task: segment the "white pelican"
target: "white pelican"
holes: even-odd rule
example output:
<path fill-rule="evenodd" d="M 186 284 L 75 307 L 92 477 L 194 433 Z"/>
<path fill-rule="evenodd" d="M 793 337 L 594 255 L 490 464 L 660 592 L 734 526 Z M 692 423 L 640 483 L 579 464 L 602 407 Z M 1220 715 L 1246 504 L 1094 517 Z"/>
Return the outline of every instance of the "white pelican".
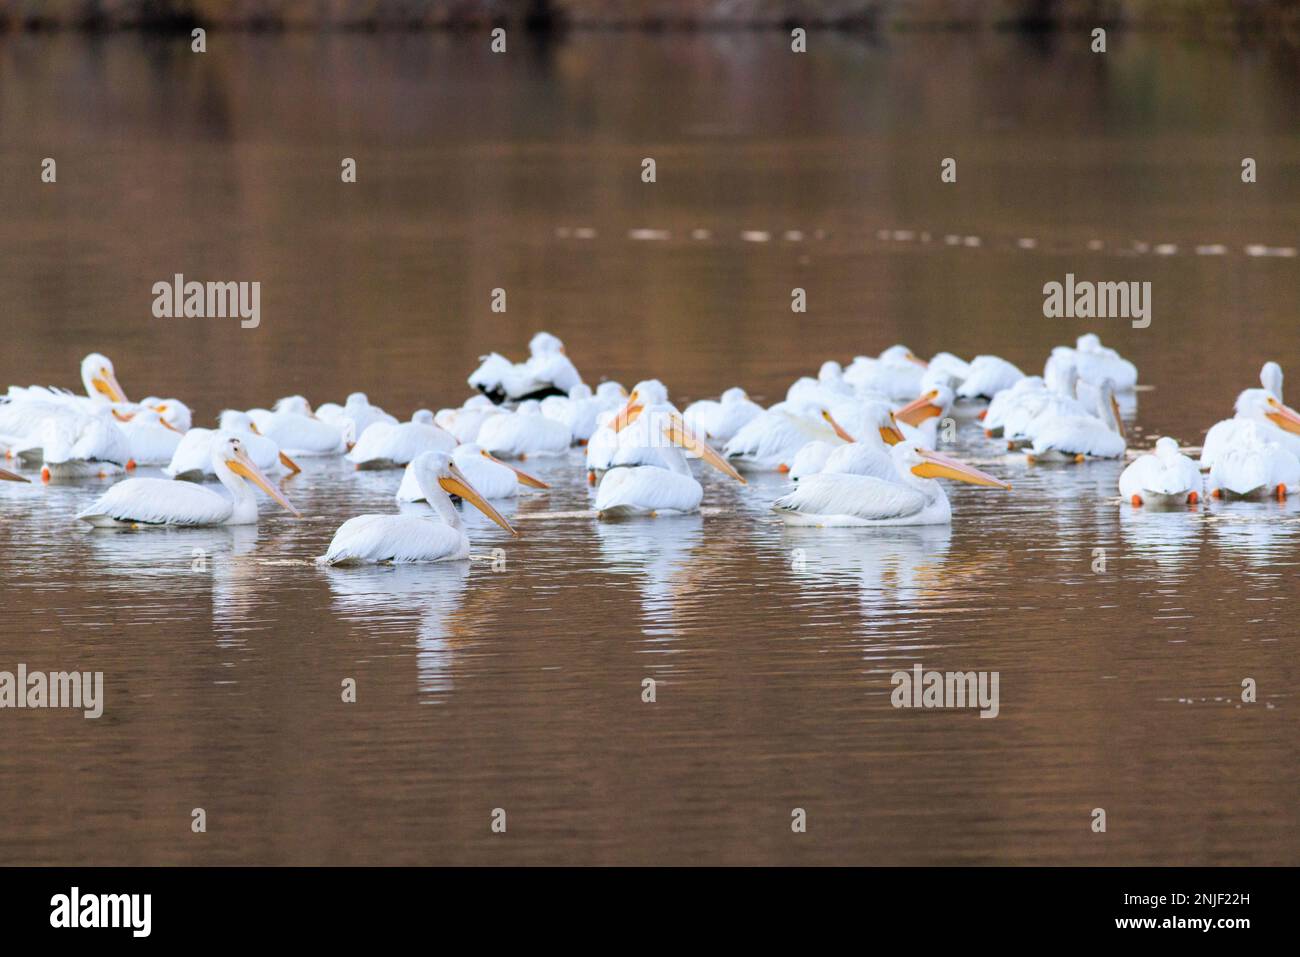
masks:
<path fill-rule="evenodd" d="M 359 470 L 372 470 L 404 467 L 425 451 L 451 452 L 457 446 L 457 440 L 452 434 L 435 424 L 433 412 L 427 409 L 416 410 L 409 422 L 392 424 L 381 420 L 374 420 L 360 436 L 346 457 Z"/>
<path fill-rule="evenodd" d="M 344 454 L 356 440 L 355 425 L 350 419 L 343 418 L 337 423 L 324 422 L 315 415 L 306 399 L 301 396 L 290 396 L 278 400 L 273 410 L 258 408 L 247 411 L 256 432 L 273 440 L 281 450 L 292 456 L 318 456 Z"/>
<path fill-rule="evenodd" d="M 1136 387 L 1138 375 L 1135 364 L 1121 357 L 1114 349 L 1104 347 L 1096 334 L 1088 333 L 1077 338 L 1074 355 L 1080 381 L 1097 388 L 1106 380 L 1110 380 L 1113 389 L 1118 392 L 1131 392 Z"/>
<path fill-rule="evenodd" d="M 642 436 L 639 430 L 622 434 L 624 429 L 633 421 L 632 410 L 639 407 L 670 405 L 666 386 L 658 378 L 639 381 L 617 412 L 603 412 L 598 418 L 598 426 L 586 446 L 585 459 L 589 484 L 595 484 L 598 476 L 610 468 L 615 454 L 621 446 L 645 450 L 643 461 L 630 461 L 625 454 L 623 464 L 628 465 L 637 464 L 666 465 L 658 457 L 655 450 L 658 440 Z M 648 428 L 647 423 L 643 422 L 640 429 Z"/>
<path fill-rule="evenodd" d="M 788 477 L 791 482 L 797 483 L 804 477 L 821 472 L 830 456 L 839 446 L 847 449 L 848 445 L 837 446 L 822 440 L 812 440 L 799 449 L 788 469 Z"/>
<path fill-rule="evenodd" d="M 0 480 L 24 483 L 30 483 L 30 480 L 22 476 L 4 469 L 0 467 Z"/>
<path fill-rule="evenodd" d="M 1216 455 L 1210 471 L 1208 483 L 1211 495 L 1216 498 L 1256 498 L 1274 495 L 1279 499 L 1285 499 L 1290 490 L 1300 487 L 1300 459 L 1281 445 L 1271 440 L 1263 428 L 1253 421 L 1247 420 L 1239 424 L 1234 443 Z"/>
<path fill-rule="evenodd" d="M 355 429 L 354 433 L 359 439 L 372 424 L 381 423 L 392 425 L 398 424 L 398 419 L 381 408 L 370 403 L 367 395 L 362 392 L 353 392 L 347 397 L 344 404 L 326 403 L 320 406 L 315 412 L 315 416 L 321 420 L 341 427 L 345 421 L 351 421 Z"/>
<path fill-rule="evenodd" d="M 182 439 L 182 434 L 153 408 L 143 407 L 126 421 L 119 423 L 118 427 L 125 436 L 128 446 L 130 459 L 140 466 L 165 466 L 170 462 Z"/>
<path fill-rule="evenodd" d="M 806 477 L 795 490 L 776 501 L 772 507 L 787 524 L 821 526 L 859 526 L 944 524 L 951 521 L 951 509 L 946 494 L 935 479 L 944 478 L 1006 489 L 1010 486 L 975 468 L 911 442 L 900 442 L 890 452 L 895 473 L 891 481 L 868 475 L 825 472 Z"/>
<path fill-rule="evenodd" d="M 497 406 L 483 394 L 477 394 L 466 400 L 462 407 L 440 409 L 435 416 L 435 422 L 441 427 L 452 433 L 460 443 L 476 442 L 481 423 L 498 412 Z"/>
<path fill-rule="evenodd" d="M 476 444 L 468 443 L 458 446 L 452 453 L 453 460 L 460 468 L 475 489 L 488 499 L 498 499 L 516 496 L 520 484 L 546 490 L 549 485 L 526 472 L 496 458 Z M 417 502 L 425 500 L 421 489 L 412 464 L 406 467 L 396 498 L 400 502 Z"/>
<path fill-rule="evenodd" d="M 561 423 L 569 430 L 571 444 L 585 444 L 596 430 L 600 413 L 611 408 L 617 408 L 623 401 L 621 396 L 609 401 L 607 389 L 605 397 L 597 396 L 586 383 L 579 383 L 570 389 L 566 396 L 553 395 L 541 400 L 540 407 L 542 414 Z"/>
<path fill-rule="evenodd" d="M 842 377 L 859 393 L 879 392 L 892 401 L 907 401 L 915 397 L 921 389 L 921 380 L 928 364 L 914 355 L 906 346 L 896 345 L 885 350 L 876 358 L 857 356 Z"/>
<path fill-rule="evenodd" d="M 650 437 L 662 465 L 628 465 L 624 461 L 644 461 L 645 457 L 632 448 L 624 446 L 615 452 L 611 468 L 604 475 L 597 490 L 595 508 L 601 518 L 639 515 L 656 515 L 662 512 L 690 513 L 698 510 L 703 494 L 702 486 L 693 475 L 683 450 L 690 451 L 715 468 L 744 484 L 746 480 L 714 450 L 695 435 L 686 425 L 680 414 L 669 404 L 648 407 L 636 405 L 626 411 L 630 425 L 645 421 L 653 433 Z"/>
<path fill-rule="evenodd" d="M 939 385 L 928 390 L 906 405 L 894 411 L 893 416 L 896 428 L 900 427 L 904 438 L 930 448 L 936 448 L 938 444 L 938 425 L 950 410 L 955 399 L 953 391 L 948 385 Z"/>
<path fill-rule="evenodd" d="M 1262 388 L 1243 389 L 1236 400 L 1234 418 L 1216 423 L 1206 435 L 1200 460 L 1202 467 L 1212 467 L 1218 458 L 1244 439 L 1252 443 L 1265 440 L 1278 444 L 1300 458 L 1300 414 L 1284 404 L 1282 399 L 1283 377 L 1281 368 L 1276 362 L 1268 362 L 1262 367 L 1260 376 Z M 1245 423 L 1250 423 L 1258 428 L 1259 438 Z"/>
<path fill-rule="evenodd" d="M 72 479 L 95 476 L 104 477 L 134 468 L 127 439 L 106 406 L 87 412 L 79 412 L 69 408 L 55 411 L 36 420 L 34 430 L 27 439 L 12 446 L 13 454 L 22 461 L 31 463 L 42 462 L 41 477 L 46 482 L 56 479 Z"/>
<path fill-rule="evenodd" d="M 473 486 L 447 452 L 424 452 L 411 463 L 422 496 L 435 514 L 427 517 L 410 514 L 368 514 L 349 519 L 336 532 L 324 556 L 317 559 L 318 563 L 332 565 L 428 562 L 469 559 L 471 544 L 460 517 L 450 498 L 454 494 L 473 505 L 511 534 L 517 534 L 507 521 Z"/>
<path fill-rule="evenodd" d="M 538 400 L 529 399 L 520 403 L 515 411 L 500 410 L 483 421 L 476 439 L 477 443 L 498 457 L 524 459 L 531 455 L 550 455 L 564 453 L 570 446 L 571 436 L 568 427 L 562 423 L 541 414 Z"/>
<path fill-rule="evenodd" d="M 1048 389 L 1042 376 L 1026 376 L 1010 388 L 999 391 L 989 402 L 982 419 L 986 437 L 995 437 L 1003 435 L 1006 419 L 1023 402 L 1034 402 L 1046 396 Z"/>
<path fill-rule="evenodd" d="M 746 471 L 771 471 L 788 472 L 797 454 L 809 441 L 822 441 L 834 446 L 846 440 L 846 436 L 838 434 L 824 418 L 822 407 L 810 404 L 794 404 L 780 401 L 742 427 L 725 445 L 723 453 L 737 468 Z"/>
<path fill-rule="evenodd" d="M 837 400 L 855 395 L 855 386 L 844 378 L 844 369 L 838 361 L 828 360 L 822 363 L 816 378 L 805 376 L 798 379 L 787 390 L 786 401 L 793 403 L 828 405 Z"/>
<path fill-rule="evenodd" d="M 763 408 L 749 398 L 745 390 L 739 387 L 732 387 L 723 392 L 718 400 L 699 400 L 687 406 L 683 413 L 684 420 L 689 428 L 704 439 L 725 444 L 743 427 L 763 412 Z"/>
<path fill-rule="evenodd" d="M 35 401 L 41 402 L 56 401 L 72 408 L 87 412 L 87 406 L 99 406 L 118 403 L 128 403 L 127 399 L 115 375 L 113 363 L 104 354 L 92 353 L 83 359 L 80 366 L 80 373 L 86 396 L 76 396 L 65 390 L 35 386 L 27 388 L 11 386 L 5 399 L 10 402 Z M 0 432 L 7 431 L 0 427 Z"/>
<path fill-rule="evenodd" d="M 92 353 L 81 362 L 81 374 L 86 396 L 76 396 L 64 390 L 41 387 L 11 387 L 0 401 L 0 443 L 10 452 L 32 462 L 46 461 L 45 446 L 50 445 L 56 449 L 48 463 L 56 477 L 72 477 L 118 471 L 130 461 L 130 453 L 124 437 L 113 427 L 117 421 L 109 415 L 113 403 L 126 403 L 126 397 L 115 375 L 112 362 L 102 354 Z"/>
<path fill-rule="evenodd" d="M 956 390 L 956 394 L 959 399 L 981 400 L 990 400 L 1002 391 L 1011 388 L 1024 377 L 1024 373 L 1015 365 L 997 356 L 989 355 L 981 355 L 975 357 L 970 363 L 969 373 Z"/>
<path fill-rule="evenodd" d="M 1007 410 L 1003 419 L 1003 432 L 1009 450 L 1025 447 L 1032 444 L 1041 428 L 1061 417 L 1091 417 L 1091 409 L 1076 397 L 1077 372 L 1073 365 L 1065 365 L 1052 380 L 1053 384 L 1044 390 L 1025 393 L 1014 407 Z"/>
<path fill-rule="evenodd" d="M 1154 452 L 1143 455 L 1127 466 L 1120 476 L 1118 485 L 1121 497 L 1137 506 L 1166 506 L 1197 503 L 1202 486 L 1201 473 L 1193 461 L 1179 451 L 1178 443 L 1170 437 L 1161 437 L 1156 441 Z"/>
<path fill-rule="evenodd" d="M 192 427 L 192 413 L 188 405 L 178 399 L 149 396 L 136 403 L 114 403 L 113 408 L 113 415 L 121 423 L 129 422 L 138 411 L 147 410 L 156 412 L 167 426 L 182 434 Z"/>
<path fill-rule="evenodd" d="M 256 427 L 247 413 L 234 410 L 225 410 L 220 414 L 218 431 L 195 427 L 185 433 L 163 472 L 172 478 L 196 482 L 217 478 L 212 466 L 212 442 L 222 432 L 234 435 L 243 441 L 246 452 L 259 469 L 271 475 L 285 470 L 291 474 L 301 472 L 300 468 L 273 440 L 254 431 Z"/>
<path fill-rule="evenodd" d="M 921 380 L 921 392 L 944 384 L 954 390 L 971 375 L 972 364 L 949 352 L 940 352 L 931 357 Z"/>
<path fill-rule="evenodd" d="M 481 365 L 468 379 L 469 385 L 477 389 L 497 404 L 504 402 L 518 402 L 528 399 L 541 399 L 551 395 L 565 395 L 582 380 L 576 369 L 566 355 L 563 343 L 551 333 L 539 332 L 529 342 L 530 357 L 526 362 L 517 364 L 494 352 L 482 358 Z"/>
<path fill-rule="evenodd" d="M 165 479 L 143 478 L 128 479 L 112 486 L 94 503 L 75 517 L 97 527 L 249 525 L 258 522 L 257 500 L 246 479 L 260 488 L 275 501 L 297 517 L 298 512 L 249 457 L 241 440 L 233 435 L 220 434 L 212 445 L 212 468 L 230 497 L 196 484 Z"/>
<path fill-rule="evenodd" d="M 1097 415 L 1045 415 L 1038 424 L 1028 458 L 1031 463 L 1038 461 L 1083 461 L 1087 458 L 1119 458 L 1125 453 L 1126 443 L 1120 410 L 1110 380 L 1103 380 L 1097 391 Z"/>

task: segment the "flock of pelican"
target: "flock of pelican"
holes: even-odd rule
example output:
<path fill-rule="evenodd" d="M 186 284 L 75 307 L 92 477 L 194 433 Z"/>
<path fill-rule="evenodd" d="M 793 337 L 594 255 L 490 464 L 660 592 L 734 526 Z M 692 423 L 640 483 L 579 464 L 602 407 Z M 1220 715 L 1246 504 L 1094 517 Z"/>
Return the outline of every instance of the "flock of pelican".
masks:
<path fill-rule="evenodd" d="M 657 378 L 640 381 L 629 391 L 614 381 L 587 386 L 555 335 L 534 335 L 523 363 L 490 353 L 467 380 L 477 392 L 460 407 L 417 411 L 404 423 L 371 403 L 363 392 L 315 408 L 302 396 L 283 397 L 272 407 L 222 411 L 216 429 L 193 428 L 190 408 L 174 397 L 128 401 L 108 357 L 92 353 L 80 364 L 84 396 L 57 388 L 13 387 L 0 400 L 0 452 L 18 467 L 39 467 L 44 482 L 120 475 L 141 466 L 158 466 L 166 478 L 129 477 L 116 482 L 76 517 L 93 527 L 248 525 L 259 519 L 255 488 L 297 517 L 298 513 L 275 480 L 300 472 L 299 458 L 342 455 L 359 470 L 404 469 L 395 493 L 397 512 L 354 517 L 340 525 L 320 563 L 332 565 L 467 560 L 471 546 L 453 498 L 469 503 L 513 535 L 517 532 L 490 502 L 516 495 L 520 487 L 549 487 L 515 463 L 580 447 L 600 518 L 698 512 L 705 492 L 690 463 L 695 458 L 742 485 L 747 473 L 780 473 L 791 485 L 770 507 L 784 523 L 809 526 L 936 525 L 951 522 L 952 509 L 940 479 L 1009 491 L 1007 483 L 938 449 L 953 442 L 958 419 L 970 420 L 1031 463 L 1124 459 L 1128 453 L 1122 410 L 1137 388 L 1137 368 L 1090 333 L 1051 352 L 1039 377 L 995 355 L 967 361 L 947 352 L 923 360 L 901 344 L 844 365 L 832 359 L 790 386 L 784 398 L 765 409 L 737 387 L 679 410 Z M 1168 436 L 1127 465 L 1118 481 L 1120 496 L 1137 508 L 1195 505 L 1203 494 L 1231 498 L 1284 496 L 1300 487 L 1300 415 L 1284 404 L 1281 366 L 1269 361 L 1261 370 L 1260 386 L 1239 393 L 1233 416 L 1211 427 L 1196 463 Z M 14 471 L 0 468 L 0 480 L 30 481 Z"/>

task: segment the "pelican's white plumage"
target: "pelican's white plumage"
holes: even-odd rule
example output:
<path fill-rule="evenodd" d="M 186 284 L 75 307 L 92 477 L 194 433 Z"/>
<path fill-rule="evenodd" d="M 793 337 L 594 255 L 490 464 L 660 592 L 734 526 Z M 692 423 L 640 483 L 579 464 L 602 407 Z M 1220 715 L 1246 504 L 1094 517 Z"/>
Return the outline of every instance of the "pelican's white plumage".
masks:
<path fill-rule="evenodd" d="M 699 400 L 687 406 L 682 415 L 687 425 L 704 439 L 725 444 L 743 427 L 763 412 L 763 408 L 749 398 L 745 390 L 739 387 L 732 387 L 723 392 L 718 400 Z"/>
<path fill-rule="evenodd" d="M 1024 374 L 1018 367 L 1006 360 L 994 355 L 980 355 L 971 360 L 969 373 L 956 390 L 957 398 L 991 400 L 1000 392 L 1013 387 L 1019 381 L 1024 378 Z"/>
<path fill-rule="evenodd" d="M 316 418 L 342 428 L 344 423 L 350 421 L 353 426 L 353 434 L 359 439 L 371 425 L 378 423 L 393 425 L 399 424 L 396 417 L 386 412 L 381 408 L 372 404 L 364 392 L 353 392 L 347 397 L 344 404 L 327 403 L 320 406 L 316 411 Z"/>
<path fill-rule="evenodd" d="M 998 392 L 989 402 L 983 422 L 986 437 L 1003 436 L 1006 419 L 1024 402 L 1037 402 L 1049 392 L 1043 377 L 1036 376 L 1026 376 L 1010 388 Z"/>
<path fill-rule="evenodd" d="M 504 517 L 482 497 L 447 452 L 424 452 L 411 463 L 417 483 L 432 512 L 428 516 L 409 514 L 368 514 L 349 519 L 336 532 L 325 554 L 316 561 L 330 565 L 385 564 L 463 560 L 470 557 L 471 545 L 459 514 L 449 498 L 454 493 L 473 505 L 511 534 L 516 534 Z"/>
<path fill-rule="evenodd" d="M 542 414 L 562 424 L 569 430 L 571 443 L 586 443 L 596 430 L 600 413 L 623 404 L 621 395 L 610 403 L 607 390 L 605 397 L 598 396 L 584 383 L 579 383 L 571 388 L 566 396 L 553 395 L 541 400 L 540 406 Z"/>
<path fill-rule="evenodd" d="M 832 453 L 836 450 L 837 446 L 823 440 L 815 440 L 805 444 L 795 455 L 793 461 L 789 466 L 788 477 L 791 481 L 797 483 L 804 477 L 821 472 Z M 847 444 L 838 447 L 849 448 Z"/>
<path fill-rule="evenodd" d="M 985 473 L 908 441 L 894 446 L 890 454 L 895 473 L 890 480 L 873 476 L 828 472 L 807 476 L 792 492 L 775 501 L 772 508 L 788 524 L 823 526 L 860 526 L 945 524 L 951 520 L 951 509 L 946 495 L 935 479 L 941 477 L 1003 488 L 1010 487 Z"/>
<path fill-rule="evenodd" d="M 1195 463 L 1180 451 L 1176 440 L 1163 436 L 1156 442 L 1154 452 L 1144 454 L 1127 466 L 1120 476 L 1118 484 L 1121 497 L 1135 505 L 1166 506 L 1198 501 L 1202 486 L 1202 476 Z"/>
<path fill-rule="evenodd" d="M 1271 440 L 1263 428 L 1251 420 L 1239 420 L 1232 444 L 1216 453 L 1207 483 L 1211 493 L 1217 497 L 1252 498 L 1276 495 L 1281 498 L 1300 487 L 1300 459 L 1278 443 Z"/>
<path fill-rule="evenodd" d="M 565 452 L 571 445 L 570 429 L 560 422 L 542 415 L 538 400 L 524 400 L 514 412 L 502 410 L 484 420 L 478 432 L 476 443 L 501 458 L 525 458 L 531 455 L 551 455 Z"/>
<path fill-rule="evenodd" d="M 273 409 L 252 409 L 247 412 L 258 432 L 274 441 L 280 449 L 292 456 L 315 456 L 338 455 L 345 453 L 356 438 L 355 425 L 350 419 L 341 418 L 335 423 L 326 422 L 315 416 L 305 398 L 298 396 L 290 396 L 278 400 Z"/>
<path fill-rule="evenodd" d="M 128 420 L 117 425 L 126 438 L 130 460 L 141 466 L 165 466 L 170 462 L 182 439 L 182 434 L 164 420 L 158 412 L 149 407 L 143 407 Z"/>
<path fill-rule="evenodd" d="M 1119 458 L 1125 453 L 1126 445 L 1121 416 L 1111 383 L 1105 379 L 1097 389 L 1097 415 L 1061 414 L 1044 415 L 1038 420 L 1030 455 L 1031 461 L 1044 460 L 1076 461 L 1085 458 Z"/>
<path fill-rule="evenodd" d="M 495 402 L 517 402 L 527 399 L 540 399 L 550 395 L 567 395 L 571 389 L 583 380 L 565 353 L 564 344 L 552 334 L 540 331 L 529 342 L 530 358 L 524 362 L 516 364 L 496 353 L 483 356 L 480 367 L 468 378 L 468 383 Z"/>
<path fill-rule="evenodd" d="M 857 356 L 842 377 L 859 393 L 880 393 L 892 401 L 910 401 L 921 391 L 921 381 L 927 366 L 926 362 L 916 357 L 910 349 L 902 345 L 895 345 L 885 350 L 876 358 Z"/>
<path fill-rule="evenodd" d="M 435 422 L 455 436 L 459 443 L 476 442 L 480 427 L 485 420 L 499 411 L 496 406 L 486 396 L 479 394 L 468 399 L 461 407 L 453 409 L 441 409 L 435 416 Z"/>
<path fill-rule="evenodd" d="M 823 418 L 823 409 L 814 405 L 802 405 L 783 402 L 772 406 L 746 424 L 725 445 L 724 454 L 740 471 L 788 471 L 800 449 L 809 442 L 822 441 L 834 446 L 845 441 Z"/>
<path fill-rule="evenodd" d="M 163 479 L 143 478 L 128 479 L 112 486 L 93 504 L 78 514 L 76 518 L 97 527 L 165 525 L 173 526 L 239 525 L 256 523 L 258 516 L 257 500 L 247 478 L 294 515 L 299 514 L 249 458 L 241 440 L 230 434 L 219 434 L 212 445 L 212 468 L 230 496 L 199 485 Z"/>
<path fill-rule="evenodd" d="M 108 408 L 104 406 L 83 412 L 68 408 L 54 410 L 33 421 L 27 436 L 11 445 L 12 454 L 30 464 L 42 463 L 42 479 L 66 479 L 117 474 L 132 465 L 129 443 Z"/>
<path fill-rule="evenodd" d="M 1097 334 L 1088 333 L 1078 337 L 1074 351 L 1074 358 L 1080 381 L 1094 387 L 1100 386 L 1103 381 L 1109 380 L 1114 390 L 1120 392 L 1130 392 L 1136 387 L 1138 375 L 1136 367 L 1132 362 L 1125 359 L 1114 349 L 1103 346 Z"/>
<path fill-rule="evenodd" d="M 373 421 L 360 436 L 346 457 L 359 471 L 405 467 L 421 454 L 428 451 L 452 452 L 458 442 L 451 433 L 436 425 L 433 412 L 427 409 L 416 410 L 408 423 L 391 423 L 380 420 Z"/>

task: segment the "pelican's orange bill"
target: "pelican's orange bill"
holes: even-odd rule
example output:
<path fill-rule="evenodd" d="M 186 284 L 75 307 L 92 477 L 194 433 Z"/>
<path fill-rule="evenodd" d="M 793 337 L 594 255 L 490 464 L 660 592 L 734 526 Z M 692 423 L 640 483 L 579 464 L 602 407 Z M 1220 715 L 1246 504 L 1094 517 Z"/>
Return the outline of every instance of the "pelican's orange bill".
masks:
<path fill-rule="evenodd" d="M 894 416 L 897 420 L 915 428 L 927 419 L 940 415 L 943 409 L 933 403 L 939 394 L 937 390 L 931 390 L 894 412 Z"/>
<path fill-rule="evenodd" d="M 1010 490 L 1011 486 L 982 471 L 971 466 L 932 450 L 917 449 L 917 452 L 924 461 L 912 467 L 913 474 L 923 478 L 946 478 L 973 484 L 989 486 Z"/>
<path fill-rule="evenodd" d="M 548 489 L 549 485 L 541 480 L 503 460 L 496 457 L 486 450 L 482 450 L 481 454 L 487 459 L 512 470 L 521 484 L 541 489 Z"/>
<path fill-rule="evenodd" d="M 515 536 L 519 534 L 509 523 L 473 486 L 457 465 L 453 462 L 448 465 L 448 476 L 438 478 L 440 486 L 447 492 L 458 496 L 473 505 L 494 522 Z"/>

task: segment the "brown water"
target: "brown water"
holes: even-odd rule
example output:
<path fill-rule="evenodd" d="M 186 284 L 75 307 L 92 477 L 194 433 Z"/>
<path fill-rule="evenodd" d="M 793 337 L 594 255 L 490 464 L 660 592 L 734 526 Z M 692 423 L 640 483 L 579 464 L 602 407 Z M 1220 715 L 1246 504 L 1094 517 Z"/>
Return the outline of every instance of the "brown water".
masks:
<path fill-rule="evenodd" d="M 517 541 L 471 516 L 476 554 L 504 547 L 508 563 L 326 572 L 310 564 L 345 517 L 390 509 L 397 477 L 319 461 L 285 485 L 305 520 L 266 509 L 258 529 L 87 534 L 71 518 L 103 485 L 0 486 L 0 668 L 103 670 L 108 701 L 98 722 L 63 711 L 0 712 L 0 863 L 1012 863 L 1297 864 L 1295 696 L 1300 506 L 1271 503 L 1136 515 L 1114 499 L 1119 463 L 1030 470 L 963 422 L 957 446 L 1015 484 L 1014 494 L 954 488 L 951 528 L 791 531 L 769 518 L 777 476 L 739 487 L 705 475 L 706 515 L 612 524 L 594 520 L 578 454 L 536 467 L 554 486 L 505 509 L 524 533 Z M 112 355 L 128 393 L 182 396 L 206 426 L 217 411 L 301 391 L 318 404 L 359 388 L 395 413 L 459 403 L 478 354 L 519 351 L 536 328 L 557 332 L 588 379 L 662 377 L 679 403 L 737 384 L 774 401 L 797 375 L 902 341 L 918 352 L 998 353 L 1036 372 L 1051 347 L 1095 330 L 1141 369 L 1137 443 L 1166 431 L 1194 445 L 1270 357 L 1296 375 L 1297 258 L 1247 255 L 1246 246 L 1295 247 L 1300 200 L 1300 87 L 1294 58 L 1273 52 L 1116 35 L 1104 57 L 1074 39 L 982 34 L 862 41 L 815 34 L 812 54 L 792 56 L 781 34 L 581 34 L 492 56 L 483 36 L 214 36 L 201 57 L 180 40 L 11 35 L 0 40 L 0 382 L 76 384 L 76 362 L 94 348 Z M 890 674 L 917 661 L 930 670 L 999 670 L 1001 715 L 892 709 Z M 1042 283 L 1078 277 L 1153 282 L 1153 325 L 1043 319 Z M 151 285 L 174 275 L 262 282 L 262 322 L 153 319 Z M 339 183 L 342 157 L 358 159 L 359 183 Z M 809 313 L 790 313 L 792 287 L 808 289 Z M 1242 156 L 1258 160 L 1259 182 L 1240 183 Z M 58 184 L 39 183 L 44 156 L 57 158 Z M 958 183 L 939 183 L 944 156 L 958 159 Z M 508 313 L 489 311 L 492 288 L 508 290 Z M 640 182 L 641 158 L 656 158 L 658 182 Z M 808 833 L 791 833 L 793 807 L 807 809 Z M 1245 677 L 1258 682 L 1258 703 L 1239 703 Z M 194 807 L 207 810 L 207 834 L 190 833 Z M 342 679 L 357 680 L 357 704 L 340 702 Z M 506 809 L 508 833 L 490 832 L 492 809 Z M 1107 809 L 1107 834 L 1090 831 L 1094 807 Z M 658 680 L 656 703 L 641 702 L 642 678 Z"/>

